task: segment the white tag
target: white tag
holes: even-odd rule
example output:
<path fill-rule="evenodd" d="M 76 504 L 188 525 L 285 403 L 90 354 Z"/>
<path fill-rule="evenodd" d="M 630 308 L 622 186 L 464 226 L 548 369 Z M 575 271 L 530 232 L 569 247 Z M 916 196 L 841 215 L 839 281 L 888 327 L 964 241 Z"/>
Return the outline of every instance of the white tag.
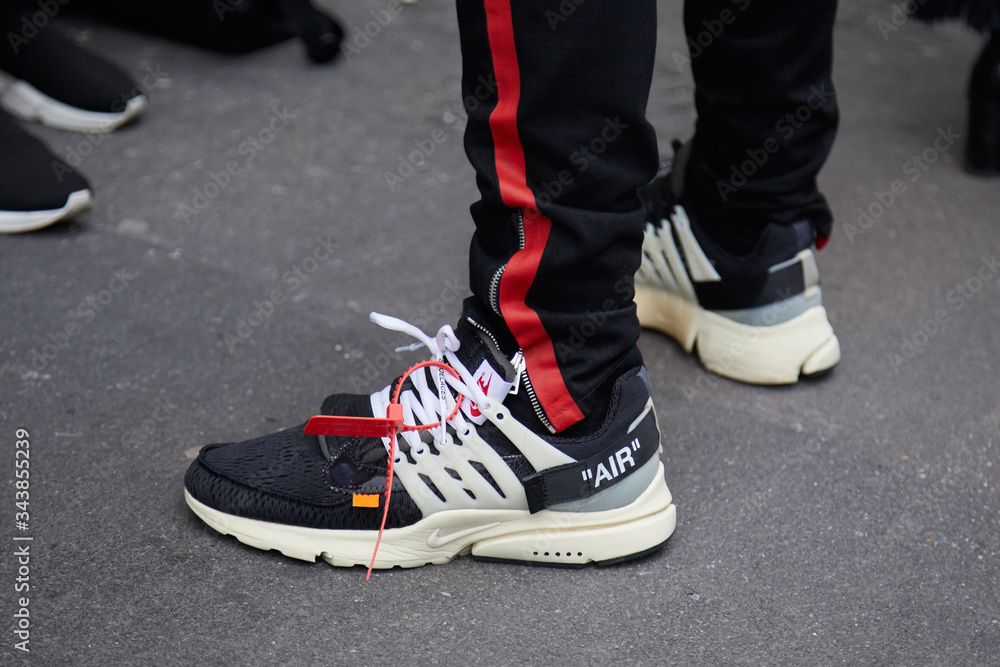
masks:
<path fill-rule="evenodd" d="M 512 387 L 512 383 L 507 382 L 500 374 L 495 371 L 488 361 L 484 360 L 474 375 L 477 387 L 491 399 L 502 402 Z M 482 424 L 487 420 L 480 412 L 477 405 L 466 397 L 462 404 L 462 409 L 467 418 L 478 425 Z"/>

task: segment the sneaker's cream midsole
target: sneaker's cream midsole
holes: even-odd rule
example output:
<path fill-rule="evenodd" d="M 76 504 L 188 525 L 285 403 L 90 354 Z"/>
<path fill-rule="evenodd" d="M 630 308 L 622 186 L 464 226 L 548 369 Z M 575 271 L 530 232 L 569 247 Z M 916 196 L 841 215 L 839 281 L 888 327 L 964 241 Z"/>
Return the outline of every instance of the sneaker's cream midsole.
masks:
<path fill-rule="evenodd" d="M 662 462 L 653 481 L 635 501 L 622 508 L 597 512 L 564 512 L 542 511 L 535 514 L 518 510 L 461 509 L 435 513 L 410 526 L 388 529 L 384 533 L 375 564 L 376 568 L 420 566 L 429 563 L 444 563 L 458 555 L 470 552 L 476 556 L 567 565 L 610 560 L 644 552 L 661 544 L 673 533 L 676 520 L 675 506 L 665 483 Z M 376 531 L 326 530 L 263 522 L 222 513 L 199 502 L 185 490 L 186 501 L 193 511 L 210 526 L 221 533 L 231 535 L 248 545 L 267 550 L 275 549 L 290 557 L 313 561 L 318 556 L 335 566 L 368 565 L 375 547 Z"/>
<path fill-rule="evenodd" d="M 823 306 L 815 306 L 787 321 L 771 326 L 752 326 L 738 323 L 664 290 L 644 285 L 636 285 L 635 299 L 639 319 L 642 326 L 658 330 L 674 338 L 689 352 L 697 345 L 699 357 L 706 368 L 725 377 L 756 384 L 788 384 L 796 382 L 800 376 L 816 373 L 833 367 L 840 360 L 840 348 Z"/>

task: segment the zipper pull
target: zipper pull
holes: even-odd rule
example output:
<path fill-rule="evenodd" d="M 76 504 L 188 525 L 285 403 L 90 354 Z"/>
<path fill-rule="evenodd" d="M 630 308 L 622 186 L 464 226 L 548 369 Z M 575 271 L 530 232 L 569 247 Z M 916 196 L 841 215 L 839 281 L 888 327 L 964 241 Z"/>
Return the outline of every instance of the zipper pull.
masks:
<path fill-rule="evenodd" d="M 510 361 L 515 370 L 515 376 L 512 388 L 508 393 L 510 395 L 514 395 L 518 394 L 520 388 L 521 376 L 525 369 L 526 365 L 522 352 L 519 350 Z"/>

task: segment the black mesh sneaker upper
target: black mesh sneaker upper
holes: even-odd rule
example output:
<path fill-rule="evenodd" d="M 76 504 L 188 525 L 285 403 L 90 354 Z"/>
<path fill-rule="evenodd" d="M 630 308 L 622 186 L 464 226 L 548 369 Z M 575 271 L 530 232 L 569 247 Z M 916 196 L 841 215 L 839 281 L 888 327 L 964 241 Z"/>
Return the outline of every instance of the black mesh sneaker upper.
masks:
<path fill-rule="evenodd" d="M 38 211 L 59 209 L 66 205 L 69 195 L 89 188 L 85 179 L 52 154 L 43 143 L 24 130 L 15 119 L 0 111 L 0 211 Z"/>
<path fill-rule="evenodd" d="M 320 529 L 377 530 L 383 516 L 380 509 L 353 507 L 353 493 L 380 494 L 385 491 L 387 466 L 385 450 L 379 438 L 326 437 L 331 456 L 329 461 L 321 449 L 318 437 L 304 434 L 303 425 L 241 443 L 211 445 L 204 448 L 186 473 L 185 486 L 193 497 L 205 505 L 225 513 L 262 521 Z M 394 486 L 386 528 L 409 525 L 420 519 L 421 513 L 398 481 Z M 333 396 L 324 401 L 324 407 L 335 409 L 342 407 L 357 408 L 367 403 L 367 396 Z M 369 408 L 360 416 L 372 416 Z"/>
<path fill-rule="evenodd" d="M 0 32 L 5 35 L 14 34 L 18 38 L 0 50 L 0 68 L 15 78 L 25 81 L 44 94 L 60 102 L 82 110 L 107 113 L 121 113 L 129 99 L 137 96 L 139 92 L 131 78 L 117 67 L 79 46 L 64 36 L 51 24 L 41 27 L 29 38 L 21 39 L 22 21 L 29 14 L 2 8 L 0 12 Z"/>

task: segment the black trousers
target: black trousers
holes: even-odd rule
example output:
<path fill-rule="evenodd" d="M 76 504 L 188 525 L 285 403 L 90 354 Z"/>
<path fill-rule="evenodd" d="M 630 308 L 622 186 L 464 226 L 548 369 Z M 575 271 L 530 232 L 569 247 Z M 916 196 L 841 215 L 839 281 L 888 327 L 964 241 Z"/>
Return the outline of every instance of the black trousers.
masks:
<path fill-rule="evenodd" d="M 471 207 L 476 229 L 470 249 L 470 280 L 477 312 L 489 313 L 494 327 L 507 329 L 524 353 L 529 378 L 548 419 L 557 431 L 581 421 L 607 395 L 610 381 L 641 360 L 636 345 L 640 330 L 633 303 L 633 276 L 640 262 L 645 214 L 635 191 L 653 178 L 659 157 L 653 129 L 645 119 L 656 41 L 656 0 L 457 0 L 463 62 L 463 94 L 469 118 L 464 145 L 476 172 L 482 199 Z M 787 223 L 809 217 L 823 234 L 829 232 L 830 214 L 814 180 L 829 151 L 836 128 L 837 108 L 830 80 L 834 0 L 806 3 L 787 0 L 688 0 L 685 15 L 699 118 L 686 180 L 686 199 L 707 227 L 720 236 L 772 221 Z"/>

